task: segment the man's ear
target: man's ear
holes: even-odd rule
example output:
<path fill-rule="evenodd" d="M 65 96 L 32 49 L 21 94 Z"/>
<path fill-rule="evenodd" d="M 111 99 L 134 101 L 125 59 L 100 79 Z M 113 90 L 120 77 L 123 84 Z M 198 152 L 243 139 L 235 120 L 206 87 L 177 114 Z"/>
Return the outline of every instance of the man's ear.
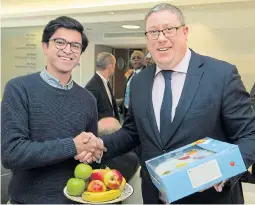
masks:
<path fill-rule="evenodd" d="M 186 38 L 187 41 L 188 37 L 189 29 L 186 25 L 183 30 L 184 32 L 184 34 Z"/>
<path fill-rule="evenodd" d="M 45 55 L 47 55 L 48 45 L 48 43 L 44 42 L 42 42 L 42 48 Z"/>

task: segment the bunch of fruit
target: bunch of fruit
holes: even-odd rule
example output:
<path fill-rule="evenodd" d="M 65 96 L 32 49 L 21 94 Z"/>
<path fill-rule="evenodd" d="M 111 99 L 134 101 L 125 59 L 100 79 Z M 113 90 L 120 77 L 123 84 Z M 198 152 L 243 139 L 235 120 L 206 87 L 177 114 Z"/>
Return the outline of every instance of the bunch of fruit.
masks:
<path fill-rule="evenodd" d="M 87 164 L 81 163 L 75 167 L 74 174 L 75 178 L 70 178 L 68 181 L 66 186 L 68 194 L 74 196 L 82 196 L 83 200 L 91 202 L 104 202 L 116 199 L 120 196 L 126 184 L 126 180 L 118 170 L 108 168 L 102 169 L 97 169 L 93 170 L 91 166 Z"/>

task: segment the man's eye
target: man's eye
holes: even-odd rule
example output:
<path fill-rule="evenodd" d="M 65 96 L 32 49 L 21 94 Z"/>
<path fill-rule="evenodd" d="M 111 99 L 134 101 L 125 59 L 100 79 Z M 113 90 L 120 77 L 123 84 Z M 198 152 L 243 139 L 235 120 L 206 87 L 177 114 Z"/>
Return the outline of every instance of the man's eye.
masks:
<path fill-rule="evenodd" d="M 153 34 L 157 34 L 159 32 L 156 30 L 151 30 L 150 33 Z"/>
<path fill-rule="evenodd" d="M 174 29 L 171 27 L 169 27 L 165 29 L 166 32 L 170 32 Z"/>
<path fill-rule="evenodd" d="M 76 49 L 79 49 L 80 47 L 80 45 L 78 44 L 72 44 L 72 47 Z"/>
<path fill-rule="evenodd" d="M 56 42 L 58 45 L 64 45 L 66 43 L 64 41 L 58 40 L 54 42 Z"/>

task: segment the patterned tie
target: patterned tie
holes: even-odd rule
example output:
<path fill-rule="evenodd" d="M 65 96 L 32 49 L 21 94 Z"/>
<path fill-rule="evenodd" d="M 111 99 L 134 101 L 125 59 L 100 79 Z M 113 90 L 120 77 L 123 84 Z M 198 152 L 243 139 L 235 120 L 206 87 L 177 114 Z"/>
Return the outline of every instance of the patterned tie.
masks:
<path fill-rule="evenodd" d="M 107 85 L 110 91 L 112 101 L 112 105 L 114 113 L 115 118 L 118 120 L 120 120 L 119 117 L 119 115 L 117 105 L 116 99 L 114 98 L 111 86 L 109 81 L 108 80 Z"/>
<path fill-rule="evenodd" d="M 172 71 L 168 70 L 162 70 L 162 73 L 164 77 L 165 81 L 165 87 L 163 99 L 160 112 L 160 133 L 162 140 L 164 144 L 168 141 L 168 135 L 171 123 L 172 105 L 172 94 L 171 83 L 171 79 Z"/>

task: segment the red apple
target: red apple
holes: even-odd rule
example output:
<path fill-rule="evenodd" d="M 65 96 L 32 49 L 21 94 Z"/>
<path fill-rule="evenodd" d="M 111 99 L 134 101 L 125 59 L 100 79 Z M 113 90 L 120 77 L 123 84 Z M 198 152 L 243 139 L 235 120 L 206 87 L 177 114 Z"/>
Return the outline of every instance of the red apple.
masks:
<path fill-rule="evenodd" d="M 104 182 L 104 176 L 108 171 L 109 170 L 101 169 L 97 169 L 93 170 L 91 175 L 90 178 L 92 180 L 99 180 L 103 182 Z"/>
<path fill-rule="evenodd" d="M 88 184 L 87 191 L 90 192 L 102 192 L 106 191 L 106 187 L 104 183 L 102 181 L 98 180 L 94 180 L 92 181 Z"/>
<path fill-rule="evenodd" d="M 104 184 L 105 184 L 107 188 L 112 189 L 119 189 L 119 188 L 122 183 L 123 177 L 121 173 L 117 170 L 114 169 L 109 171 L 104 175 Z"/>

